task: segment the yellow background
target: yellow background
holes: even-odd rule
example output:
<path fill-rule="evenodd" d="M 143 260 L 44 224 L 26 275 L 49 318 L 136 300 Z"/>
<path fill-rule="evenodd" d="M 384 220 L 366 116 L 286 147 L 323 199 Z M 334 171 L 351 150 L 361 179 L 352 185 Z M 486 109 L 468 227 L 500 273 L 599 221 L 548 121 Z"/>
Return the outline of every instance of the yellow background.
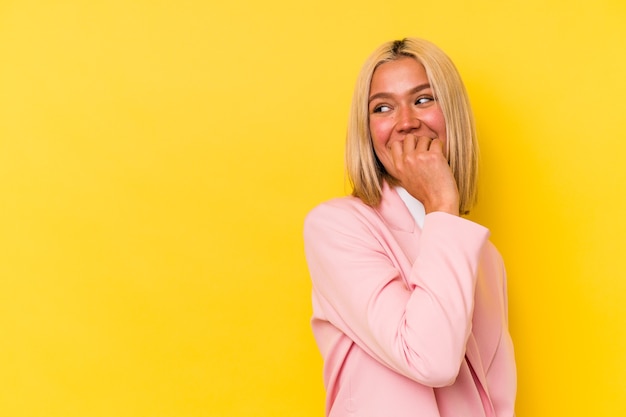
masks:
<path fill-rule="evenodd" d="M 369 52 L 383 41 L 409 35 L 429 38 L 447 51 L 461 70 L 475 107 L 482 147 L 481 203 L 472 217 L 488 226 L 508 266 L 511 322 L 519 369 L 518 416 L 626 416 L 626 4 L 621 0 L 407 1 L 173 1 L 0 1 L 0 415 L 79 417 L 323 416 L 321 361 L 310 332 L 310 285 L 301 243 L 302 217 L 318 202 L 344 194 L 343 146 L 349 100 L 358 69 Z"/>

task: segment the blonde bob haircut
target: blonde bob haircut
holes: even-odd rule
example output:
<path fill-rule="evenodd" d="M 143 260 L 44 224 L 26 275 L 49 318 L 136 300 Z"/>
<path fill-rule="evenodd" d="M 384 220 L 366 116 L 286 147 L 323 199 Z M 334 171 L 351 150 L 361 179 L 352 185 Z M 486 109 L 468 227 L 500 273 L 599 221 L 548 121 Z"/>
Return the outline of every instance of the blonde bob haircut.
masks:
<path fill-rule="evenodd" d="M 412 57 L 424 66 L 427 76 L 444 117 L 447 135 L 447 157 L 459 190 L 460 203 L 459 212 L 466 215 L 476 202 L 477 183 L 478 151 L 474 119 L 466 89 L 456 68 L 448 56 L 435 45 L 425 40 L 413 38 L 386 42 L 373 52 L 363 65 L 357 80 L 350 111 L 346 147 L 346 158 L 347 174 L 353 189 L 352 194 L 371 206 L 377 206 L 381 200 L 383 179 L 392 185 L 398 183 L 386 170 L 375 154 L 370 133 L 369 122 L 368 102 L 372 77 L 377 67 L 384 63 L 396 60 L 403 57 Z"/>

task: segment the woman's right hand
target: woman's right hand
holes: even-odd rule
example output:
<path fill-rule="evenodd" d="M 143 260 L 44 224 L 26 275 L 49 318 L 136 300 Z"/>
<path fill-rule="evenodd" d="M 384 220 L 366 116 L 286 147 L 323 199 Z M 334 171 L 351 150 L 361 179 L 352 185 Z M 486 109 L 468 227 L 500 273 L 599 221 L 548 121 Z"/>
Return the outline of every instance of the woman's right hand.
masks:
<path fill-rule="evenodd" d="M 433 139 L 423 136 L 419 137 L 410 133 L 401 141 L 395 141 L 390 146 L 394 172 L 390 172 L 410 194 L 424 204 L 426 214 L 436 211 L 445 212 L 459 216 L 459 197 L 458 188 L 451 169 L 444 154 L 442 140 L 437 138 Z"/>

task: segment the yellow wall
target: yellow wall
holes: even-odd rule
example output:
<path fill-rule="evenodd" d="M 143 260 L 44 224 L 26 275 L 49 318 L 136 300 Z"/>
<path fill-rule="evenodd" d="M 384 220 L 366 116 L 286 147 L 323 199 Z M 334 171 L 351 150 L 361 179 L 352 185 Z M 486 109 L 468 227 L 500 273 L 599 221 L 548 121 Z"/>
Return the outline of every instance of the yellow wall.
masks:
<path fill-rule="evenodd" d="M 626 83 L 626 4 L 621 0 L 546 0 L 336 1 L 202 1 L 42 1 L 0 1 L 0 415 L 77 417 L 322 416 L 321 362 L 308 327 L 310 286 L 302 252 L 301 227 L 304 214 L 318 202 L 345 193 L 342 159 L 347 110 L 355 75 L 367 54 L 382 41 L 411 34 L 431 39 L 451 54 L 467 82 L 479 122 L 483 155 L 482 200 L 473 217 L 488 226 L 508 265 L 511 323 L 519 366 L 518 416 L 626 416 Z"/>

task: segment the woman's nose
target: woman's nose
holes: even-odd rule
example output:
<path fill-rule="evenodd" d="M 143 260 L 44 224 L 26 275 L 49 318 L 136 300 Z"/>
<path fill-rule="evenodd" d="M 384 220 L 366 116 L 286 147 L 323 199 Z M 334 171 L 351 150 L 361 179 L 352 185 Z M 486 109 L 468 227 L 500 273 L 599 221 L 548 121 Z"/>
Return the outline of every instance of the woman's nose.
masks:
<path fill-rule="evenodd" d="M 419 118 L 417 113 L 413 109 L 409 108 L 400 108 L 397 115 L 398 118 L 396 126 L 398 131 L 401 133 L 409 133 L 419 128 L 421 124 L 421 120 Z"/>

